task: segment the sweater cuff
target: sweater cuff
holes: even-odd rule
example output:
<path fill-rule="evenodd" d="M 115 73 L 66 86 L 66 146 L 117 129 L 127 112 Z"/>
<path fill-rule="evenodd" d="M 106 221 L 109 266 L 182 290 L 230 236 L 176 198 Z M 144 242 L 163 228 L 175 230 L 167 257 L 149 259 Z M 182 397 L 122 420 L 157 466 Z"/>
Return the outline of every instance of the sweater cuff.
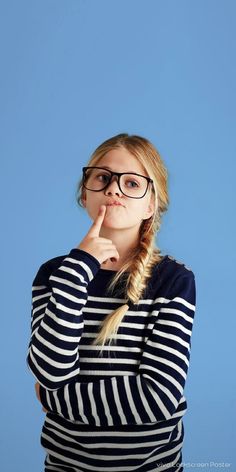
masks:
<path fill-rule="evenodd" d="M 79 261 L 83 261 L 84 263 L 88 265 L 88 266 L 91 270 L 94 276 L 95 276 L 97 272 L 101 265 L 100 263 L 94 256 L 87 252 L 81 249 L 75 248 L 74 247 L 66 257 L 68 257 L 70 256 Z"/>

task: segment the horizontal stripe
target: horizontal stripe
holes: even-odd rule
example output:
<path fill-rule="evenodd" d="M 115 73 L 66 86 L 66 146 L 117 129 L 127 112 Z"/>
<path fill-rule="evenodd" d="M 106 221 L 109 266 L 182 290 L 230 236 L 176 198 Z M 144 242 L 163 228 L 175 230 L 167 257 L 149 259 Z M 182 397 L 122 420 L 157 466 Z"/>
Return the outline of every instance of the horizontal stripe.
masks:
<path fill-rule="evenodd" d="M 125 293 L 119 290 L 119 297 L 110 295 L 107 288 L 113 274 L 111 271 L 100 270 L 100 264 L 93 256 L 79 249 L 73 249 L 69 255 L 55 258 L 42 265 L 37 273 L 32 286 L 31 335 L 27 358 L 28 366 L 40 385 L 40 395 L 43 406 L 48 410 L 43 427 L 41 441 L 47 454 L 45 464 L 47 470 L 82 472 L 90 471 L 113 472 L 131 472 L 142 468 L 142 472 L 171 470 L 181 456 L 184 433 L 182 423 L 187 407 L 184 390 L 189 364 L 192 331 L 195 312 L 195 278 L 193 272 L 173 258 L 166 256 L 154 272 L 144 298 L 129 308 L 121 322 L 114 344 L 105 346 L 101 356 L 100 347 L 92 344 L 105 317 L 126 301 Z M 176 471 L 183 469 L 176 465 Z"/>

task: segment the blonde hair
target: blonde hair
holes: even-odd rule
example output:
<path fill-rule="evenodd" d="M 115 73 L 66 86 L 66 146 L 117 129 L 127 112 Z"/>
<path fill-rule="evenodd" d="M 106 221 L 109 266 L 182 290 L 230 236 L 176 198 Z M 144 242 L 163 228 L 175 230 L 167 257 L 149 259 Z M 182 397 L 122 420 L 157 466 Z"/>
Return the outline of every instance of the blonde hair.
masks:
<path fill-rule="evenodd" d="M 127 302 L 111 312 L 102 322 L 100 331 L 95 338 L 92 345 L 101 345 L 102 349 L 110 337 L 109 345 L 114 340 L 122 320 L 129 308 L 128 301 L 136 305 L 142 296 L 146 288 L 148 280 L 152 274 L 153 267 L 162 260 L 159 248 L 155 246 L 155 234 L 159 231 L 161 223 L 161 216 L 168 209 L 169 200 L 167 186 L 168 175 L 167 170 L 161 158 L 159 153 L 152 143 L 146 138 L 136 135 L 129 135 L 126 133 L 122 133 L 108 139 L 97 147 L 91 156 L 87 166 L 96 166 L 101 158 L 109 151 L 115 149 L 124 148 L 132 154 L 146 170 L 149 176 L 153 181 L 152 192 L 154 196 L 154 213 L 150 218 L 142 221 L 139 230 L 139 245 L 131 251 L 126 262 L 113 277 L 108 287 L 108 291 L 113 291 L 117 285 L 118 281 L 122 283 L 127 300 Z M 82 177 L 77 188 L 76 199 L 79 206 L 83 208 L 82 199 L 84 192 Z"/>

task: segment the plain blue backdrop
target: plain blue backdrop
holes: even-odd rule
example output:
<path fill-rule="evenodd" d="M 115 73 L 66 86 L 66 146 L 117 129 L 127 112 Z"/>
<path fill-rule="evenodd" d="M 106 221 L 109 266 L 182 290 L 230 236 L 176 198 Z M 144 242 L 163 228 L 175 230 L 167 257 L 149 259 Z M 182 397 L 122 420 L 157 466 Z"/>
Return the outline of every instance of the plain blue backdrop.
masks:
<path fill-rule="evenodd" d="M 197 302 L 190 365 L 185 391 L 189 409 L 184 417 L 185 439 L 183 454 L 186 472 L 205 470 L 236 470 L 235 445 L 235 316 L 234 300 L 235 290 L 235 112 L 236 106 L 235 25 L 236 1 L 200 0 L 194 1 L 176 0 L 7 0 L 0 2 L 0 47 L 1 51 L 0 98 L 2 239 L 1 349 L 1 470 L 5 472 L 42 472 L 45 454 L 40 444 L 40 437 L 44 416 L 34 391 L 35 380 L 25 364 L 30 335 L 31 285 L 39 266 L 50 258 L 67 253 L 80 242 L 92 224 L 85 210 L 78 208 L 75 199 L 76 185 L 81 176 L 81 169 L 97 146 L 106 139 L 121 132 L 144 135 L 157 147 L 169 171 L 170 207 L 163 219 L 157 242 L 163 253 L 170 254 L 194 270 L 197 287 Z"/>

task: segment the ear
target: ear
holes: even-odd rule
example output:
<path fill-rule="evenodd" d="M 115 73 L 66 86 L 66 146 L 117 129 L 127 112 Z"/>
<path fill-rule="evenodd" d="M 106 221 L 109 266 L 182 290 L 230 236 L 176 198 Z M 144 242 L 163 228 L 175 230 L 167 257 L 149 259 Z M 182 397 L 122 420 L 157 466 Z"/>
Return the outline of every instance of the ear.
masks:
<path fill-rule="evenodd" d="M 145 218 L 143 218 L 144 220 L 150 218 L 153 214 L 155 210 L 154 196 L 152 192 L 151 194 L 150 201 L 149 200 L 148 209 L 147 207 Z"/>
<path fill-rule="evenodd" d="M 81 197 L 82 204 L 85 208 L 86 206 L 86 193 L 83 189 Z"/>

